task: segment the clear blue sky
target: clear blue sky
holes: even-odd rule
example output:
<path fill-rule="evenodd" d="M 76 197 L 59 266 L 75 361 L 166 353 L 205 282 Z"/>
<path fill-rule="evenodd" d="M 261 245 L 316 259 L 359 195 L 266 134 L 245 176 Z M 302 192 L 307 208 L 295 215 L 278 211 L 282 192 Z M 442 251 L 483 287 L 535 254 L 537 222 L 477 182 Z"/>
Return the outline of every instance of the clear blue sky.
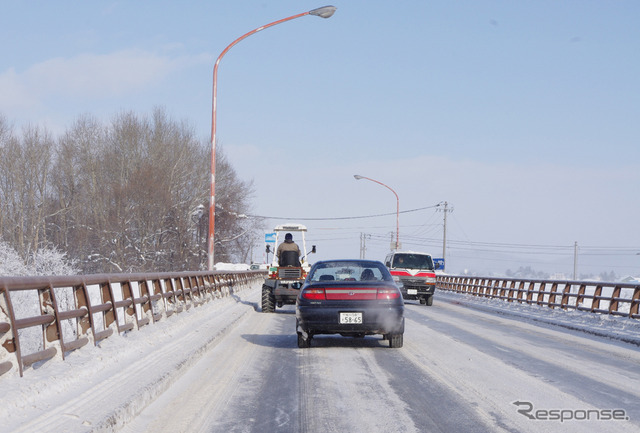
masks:
<path fill-rule="evenodd" d="M 402 247 L 442 254 L 443 214 L 433 208 L 407 213 L 446 201 L 455 209 L 448 216 L 448 271 L 486 273 L 530 265 L 536 269 L 573 274 L 573 242 L 580 244 L 578 274 L 613 270 L 620 275 L 640 274 L 640 110 L 640 3 L 633 1 L 422 1 L 335 0 L 338 11 L 328 20 L 308 16 L 276 26 L 243 40 L 224 57 L 219 70 L 218 140 L 242 178 L 256 182 L 255 215 L 295 218 L 330 218 L 390 214 L 384 217 L 346 220 L 305 221 L 321 258 L 359 256 L 360 233 L 369 234 L 366 257 L 383 259 L 395 228 L 396 201 L 391 192 L 373 182 L 353 180 L 353 173 L 374 178 L 392 187 L 400 197 Z M 123 109 L 147 114 L 156 106 L 163 106 L 172 117 L 189 122 L 206 141 L 211 127 L 212 67 L 216 57 L 232 40 L 261 25 L 327 4 L 304 0 L 256 1 L 156 1 L 61 1 L 1 2 L 0 29 L 0 112 L 18 128 L 30 122 L 60 133 L 85 112 L 107 121 Z M 293 193 L 281 191 L 287 169 L 295 176 Z M 268 227 L 284 222 L 273 218 Z"/>

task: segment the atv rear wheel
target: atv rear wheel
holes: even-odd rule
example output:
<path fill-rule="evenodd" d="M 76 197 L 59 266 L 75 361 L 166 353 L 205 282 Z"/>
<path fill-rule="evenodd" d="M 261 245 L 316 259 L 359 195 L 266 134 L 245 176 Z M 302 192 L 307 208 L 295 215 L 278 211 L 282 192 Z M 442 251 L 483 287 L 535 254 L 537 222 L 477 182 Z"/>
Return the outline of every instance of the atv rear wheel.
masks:
<path fill-rule="evenodd" d="M 270 287 L 266 285 L 262 285 L 262 313 L 273 313 L 275 310 L 275 298 Z"/>

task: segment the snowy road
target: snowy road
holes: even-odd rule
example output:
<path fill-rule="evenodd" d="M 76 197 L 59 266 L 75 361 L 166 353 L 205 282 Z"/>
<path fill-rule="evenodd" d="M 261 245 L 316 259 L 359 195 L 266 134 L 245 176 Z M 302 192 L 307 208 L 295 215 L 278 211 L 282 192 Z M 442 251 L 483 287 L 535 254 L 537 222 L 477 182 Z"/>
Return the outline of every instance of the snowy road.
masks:
<path fill-rule="evenodd" d="M 402 349 L 389 349 L 387 343 L 375 336 L 360 340 L 318 335 L 308 351 L 296 347 L 294 310 L 291 306 L 273 314 L 251 313 L 173 387 L 125 428 L 126 432 L 388 432 L 585 431 L 637 431 L 640 425 L 640 353 L 637 347 L 589 337 L 584 334 L 527 323 L 517 319 L 475 310 L 455 303 L 456 295 L 442 296 L 431 308 L 407 303 L 405 345 Z M 614 417 L 613 408 L 623 420 L 595 420 Z"/>
<path fill-rule="evenodd" d="M 433 307 L 407 303 L 404 348 L 392 349 L 378 337 L 352 339 L 335 336 L 316 336 L 310 349 L 297 349 L 292 306 L 270 314 L 259 313 L 259 286 L 133 332 L 109 338 L 100 347 L 81 349 L 62 361 L 53 361 L 26 372 L 25 377 L 0 378 L 0 432 L 62 432 L 119 431 L 127 433 L 154 432 L 481 432 L 492 431 L 519 432 L 626 432 L 640 430 L 640 347 L 619 340 L 640 341 L 638 321 L 579 313 L 557 312 L 541 307 L 508 305 L 502 302 L 438 292 Z M 618 334 L 616 340 L 571 329 L 584 327 L 601 334 Z"/>

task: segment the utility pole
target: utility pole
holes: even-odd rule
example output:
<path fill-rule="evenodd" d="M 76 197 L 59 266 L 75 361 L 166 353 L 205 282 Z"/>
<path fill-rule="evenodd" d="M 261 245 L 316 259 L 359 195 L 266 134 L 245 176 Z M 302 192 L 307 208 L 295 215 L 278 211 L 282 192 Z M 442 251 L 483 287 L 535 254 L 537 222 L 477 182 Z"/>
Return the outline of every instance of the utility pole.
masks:
<path fill-rule="evenodd" d="M 577 280 L 577 269 L 578 249 L 578 243 L 579 242 L 575 241 L 574 246 L 574 262 L 573 279 L 574 281 Z"/>
<path fill-rule="evenodd" d="M 366 234 L 361 232 L 360 237 L 360 259 L 365 259 L 366 253 L 366 238 L 369 237 L 370 239 L 371 235 L 370 234 Z"/>
<path fill-rule="evenodd" d="M 438 206 L 444 205 L 444 208 L 440 210 L 444 213 L 443 224 L 443 247 L 442 258 L 445 265 L 446 267 L 446 244 L 447 222 L 447 213 L 453 211 L 453 208 L 449 209 L 448 208 L 448 202 L 445 201 L 438 204 Z"/>

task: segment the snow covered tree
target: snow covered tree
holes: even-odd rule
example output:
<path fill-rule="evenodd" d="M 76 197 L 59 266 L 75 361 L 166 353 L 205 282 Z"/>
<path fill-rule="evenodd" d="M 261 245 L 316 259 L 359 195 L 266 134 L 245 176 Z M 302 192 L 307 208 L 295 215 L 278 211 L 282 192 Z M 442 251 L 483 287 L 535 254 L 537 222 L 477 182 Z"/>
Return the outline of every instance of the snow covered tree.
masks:
<path fill-rule="evenodd" d="M 27 268 L 23 260 L 11 246 L 4 242 L 0 242 L 0 276 L 23 276 L 28 275 Z"/>
<path fill-rule="evenodd" d="M 31 254 L 26 261 L 8 243 L 0 241 L 0 276 L 33 276 L 56 275 L 74 275 L 80 273 L 73 261 L 68 259 L 65 253 L 61 252 L 54 247 L 43 248 Z"/>
<path fill-rule="evenodd" d="M 210 165 L 210 143 L 196 139 L 193 129 L 185 123 L 172 120 L 162 108 L 156 108 L 149 117 L 126 111 L 116 115 L 107 126 L 88 115 L 82 116 L 55 141 L 44 128 L 27 127 L 21 136 L 15 135 L 4 118 L 0 117 L 0 237 L 14 248 L 25 263 L 34 262 L 34 252 L 43 252 L 43 246 L 53 245 L 76 262 L 82 273 L 118 272 L 171 271 L 202 269 L 206 264 Z M 216 176 L 216 257 L 225 261 L 241 261 L 246 259 L 251 243 L 260 229 L 259 222 L 241 217 L 248 213 L 253 186 L 239 179 L 218 145 Z"/>

